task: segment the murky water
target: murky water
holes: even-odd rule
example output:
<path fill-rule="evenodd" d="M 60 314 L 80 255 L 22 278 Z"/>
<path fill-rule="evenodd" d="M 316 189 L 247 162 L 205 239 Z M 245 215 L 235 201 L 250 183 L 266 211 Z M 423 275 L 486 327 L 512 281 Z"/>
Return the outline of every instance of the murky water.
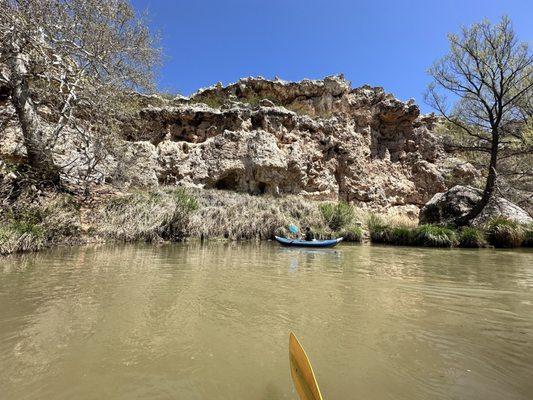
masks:
<path fill-rule="evenodd" d="M 342 245 L 332 250 L 297 250 L 281 248 L 274 244 L 212 244 L 204 245 L 127 246 L 54 250 L 38 254 L 0 260 L 0 399 L 298 399 L 290 380 L 287 343 L 289 330 L 295 332 L 308 352 L 325 399 L 533 399 L 533 251 L 447 250 Z"/>

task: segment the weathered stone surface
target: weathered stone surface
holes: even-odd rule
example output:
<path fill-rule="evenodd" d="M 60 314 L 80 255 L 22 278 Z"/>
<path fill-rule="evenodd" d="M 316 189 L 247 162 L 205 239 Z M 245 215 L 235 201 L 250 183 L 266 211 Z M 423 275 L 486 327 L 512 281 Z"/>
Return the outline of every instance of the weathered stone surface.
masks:
<path fill-rule="evenodd" d="M 445 175 L 450 175 L 455 165 L 443 162 L 448 158 L 433 131 L 438 121 L 433 115 L 421 116 L 418 106 L 411 100 L 402 102 L 378 87 L 363 86 L 355 89 L 340 75 L 317 80 L 288 82 L 277 79 L 246 78 L 227 86 L 220 84 L 200 91 L 187 98 L 166 99 L 160 96 L 141 96 L 134 101 L 141 107 L 135 120 L 126 125 L 125 139 L 109 146 L 109 154 L 93 169 L 87 168 L 87 162 L 98 150 L 98 146 L 89 143 L 80 154 L 80 143 L 74 132 L 67 131 L 55 150 L 58 163 L 68 165 L 72 176 L 91 174 L 92 181 L 149 187 L 164 183 L 242 191 L 257 194 L 298 194 L 318 199 L 343 200 L 374 208 L 387 207 L 422 206 L 437 192 L 446 191 Z M 8 138 L 0 136 L 0 153 L 21 151 L 20 133 L 12 128 Z M 466 176 L 469 172 L 466 167 L 456 173 Z"/>
<path fill-rule="evenodd" d="M 447 189 L 437 162 L 444 157 L 443 150 L 431 130 L 436 125 L 436 118 L 429 116 L 420 117 L 418 108 L 413 101 L 402 102 L 380 89 L 367 86 L 351 89 L 349 82 L 338 76 L 316 81 L 289 82 L 259 78 L 247 78 L 225 87 L 220 84 L 197 92 L 187 102 L 161 107 L 148 107 L 140 111 L 140 118 L 146 120 L 153 131 L 153 143 L 157 145 L 160 167 L 158 171 L 160 182 L 220 188 L 258 193 L 300 194 L 321 199 L 337 199 L 375 206 L 384 206 L 412 204 L 422 206 L 435 192 Z"/>
<path fill-rule="evenodd" d="M 467 214 L 471 209 L 480 199 L 482 195 L 482 190 L 467 186 L 456 185 L 446 192 L 435 194 L 431 200 L 421 209 L 419 216 L 420 223 L 435 223 L 442 224 L 451 223 L 456 219 Z M 500 197 L 494 197 L 489 203 L 478 217 L 472 221 L 473 225 L 478 226 L 482 225 L 494 217 L 504 217 L 522 224 L 527 224 L 533 222 L 533 220 L 526 211 L 505 199 Z"/>

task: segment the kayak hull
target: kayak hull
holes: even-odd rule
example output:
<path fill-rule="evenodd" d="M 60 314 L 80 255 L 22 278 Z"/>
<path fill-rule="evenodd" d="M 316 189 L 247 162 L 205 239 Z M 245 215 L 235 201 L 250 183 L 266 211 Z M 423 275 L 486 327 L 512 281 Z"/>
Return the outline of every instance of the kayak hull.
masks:
<path fill-rule="evenodd" d="M 300 247 L 319 248 L 332 247 L 336 245 L 341 242 L 343 238 L 339 238 L 327 240 L 322 240 L 308 241 L 296 239 L 295 240 L 291 239 L 283 238 L 284 237 L 275 236 L 276 241 L 281 244 L 285 246 L 294 247 Z"/>

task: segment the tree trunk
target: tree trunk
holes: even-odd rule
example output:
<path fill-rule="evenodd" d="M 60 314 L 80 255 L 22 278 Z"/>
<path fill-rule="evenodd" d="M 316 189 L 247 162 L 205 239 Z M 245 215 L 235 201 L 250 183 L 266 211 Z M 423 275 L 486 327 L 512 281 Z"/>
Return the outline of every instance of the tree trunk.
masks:
<path fill-rule="evenodd" d="M 488 174 L 482 197 L 470 211 L 465 215 L 457 219 L 455 223 L 458 227 L 464 226 L 468 224 L 480 214 L 491 199 L 496 186 L 497 174 L 497 162 L 498 158 L 499 136 L 497 129 L 493 129 L 492 138 L 491 155 Z"/>
<path fill-rule="evenodd" d="M 59 184 L 60 178 L 59 173 L 59 169 L 54 163 L 51 150 L 46 145 L 44 133 L 39 120 L 35 105 L 31 99 L 27 75 L 26 61 L 24 56 L 19 52 L 15 52 L 11 58 L 11 100 L 16 112 L 21 128 L 27 153 L 27 161 L 32 174 L 40 180 L 55 184 Z"/>

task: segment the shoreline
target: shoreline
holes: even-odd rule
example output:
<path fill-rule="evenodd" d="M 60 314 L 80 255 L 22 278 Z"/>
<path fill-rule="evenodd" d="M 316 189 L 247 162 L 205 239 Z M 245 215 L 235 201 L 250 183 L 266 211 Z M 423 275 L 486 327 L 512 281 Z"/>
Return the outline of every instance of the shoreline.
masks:
<path fill-rule="evenodd" d="M 453 250 L 482 252 L 487 251 L 528 253 L 533 253 L 532 246 L 525 246 L 510 248 L 506 248 L 490 246 L 483 248 L 453 247 L 438 247 L 395 245 L 379 243 L 374 243 L 370 241 L 358 242 L 343 242 L 333 248 L 317 249 L 298 247 L 286 247 L 279 245 L 274 239 L 249 239 L 236 241 L 227 239 L 207 239 L 202 241 L 198 238 L 190 238 L 180 242 L 161 242 L 157 243 L 139 242 L 116 242 L 111 241 L 103 242 L 63 243 L 33 251 L 18 252 L 2 255 L 0 255 L 0 260 L 10 261 L 15 259 L 42 255 L 51 252 L 90 250 L 98 251 L 100 249 L 113 247 L 119 248 L 133 246 L 146 246 L 146 248 L 159 249 L 177 245 L 184 246 L 212 246 L 269 245 L 290 251 L 307 251 L 316 252 L 317 250 L 333 252 L 342 250 L 343 247 L 368 247 L 406 249 L 453 251 Z"/>
<path fill-rule="evenodd" d="M 273 239 L 274 235 L 288 236 L 288 225 L 294 224 L 302 228 L 311 227 L 317 239 L 344 237 L 346 242 L 414 247 L 455 248 L 504 248 L 531 247 L 533 243 L 533 227 L 519 225 L 503 219 L 494 219 L 486 226 L 478 228 L 469 227 L 459 230 L 437 225 L 418 225 L 418 221 L 407 215 L 383 211 L 379 214 L 344 203 L 309 200 L 299 196 L 256 196 L 228 191 L 164 187 L 157 189 L 97 194 L 83 201 L 72 195 L 55 192 L 23 195 L 4 212 L 0 221 L 0 257 L 15 253 L 32 252 L 60 246 L 124 243 L 150 243 L 157 244 L 187 241 L 209 242 L 214 240 L 224 242 L 261 241 Z"/>

